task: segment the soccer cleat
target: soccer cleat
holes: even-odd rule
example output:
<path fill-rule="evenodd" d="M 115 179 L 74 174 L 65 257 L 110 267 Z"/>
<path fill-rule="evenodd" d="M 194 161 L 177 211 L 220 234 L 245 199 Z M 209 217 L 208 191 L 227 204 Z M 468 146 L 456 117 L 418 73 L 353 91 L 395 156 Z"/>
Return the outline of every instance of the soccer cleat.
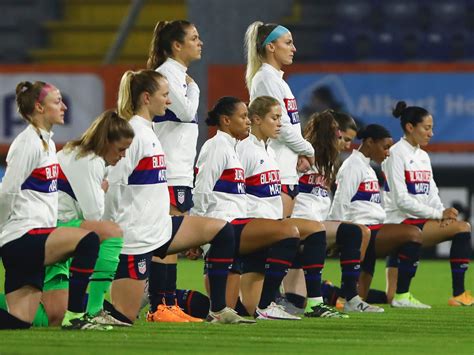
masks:
<path fill-rule="evenodd" d="M 189 322 L 203 322 L 203 319 L 199 318 L 193 317 L 184 312 L 178 305 L 177 303 L 173 306 L 169 306 L 169 310 L 179 317 L 183 319 L 189 320 L 187 321 Z"/>
<path fill-rule="evenodd" d="M 410 292 L 406 292 L 406 293 L 399 294 L 395 294 L 395 295 L 391 303 L 391 306 L 395 308 L 405 308 L 426 309 L 431 309 L 431 306 L 424 304 L 415 298 Z"/>
<path fill-rule="evenodd" d="M 253 324 L 257 322 L 254 320 L 244 318 L 238 315 L 236 311 L 228 307 L 226 307 L 220 311 L 216 312 L 210 311 L 207 317 L 206 321 L 211 323 L 218 324 Z"/>
<path fill-rule="evenodd" d="M 99 311 L 95 316 L 89 315 L 90 319 L 98 324 L 114 326 L 123 327 L 129 327 L 133 324 L 123 322 L 115 318 L 108 312 L 104 310 Z"/>
<path fill-rule="evenodd" d="M 108 325 L 99 324 L 91 319 L 87 314 L 78 313 L 74 313 L 69 311 L 67 311 L 64 317 L 61 327 L 64 330 L 96 330 L 103 331 L 112 330 L 113 328 L 112 326 Z"/>
<path fill-rule="evenodd" d="M 326 318 L 349 318 L 349 315 L 346 314 L 338 311 L 322 303 L 318 304 L 317 304 L 310 307 L 308 306 L 305 310 L 304 316 L 307 317 L 311 318 L 315 317 Z"/>
<path fill-rule="evenodd" d="M 283 307 L 286 312 L 292 315 L 296 316 L 301 315 L 305 312 L 304 308 L 300 308 L 295 306 L 292 302 L 288 301 L 285 297 L 278 297 L 275 301 L 276 304 Z"/>
<path fill-rule="evenodd" d="M 344 298 L 340 297 L 338 297 L 336 301 L 335 306 L 337 310 L 342 311 L 344 310 L 344 308 L 346 301 Z"/>
<path fill-rule="evenodd" d="M 285 311 L 284 307 L 273 302 L 268 306 L 264 309 L 257 308 L 255 314 L 255 319 L 270 320 L 300 320 L 301 318 L 293 315 Z"/>
<path fill-rule="evenodd" d="M 189 320 L 182 318 L 174 313 L 170 308 L 170 307 L 163 304 L 158 305 L 158 306 L 156 311 L 152 313 L 153 312 L 148 311 L 146 318 L 147 323 L 148 322 L 163 322 L 178 323 L 182 323 L 189 322 Z"/>
<path fill-rule="evenodd" d="M 364 301 L 357 295 L 350 300 L 345 302 L 344 308 L 344 312 L 355 312 L 376 313 L 380 313 L 385 312 L 383 308 L 377 306 L 371 305 Z"/>
<path fill-rule="evenodd" d="M 453 306 L 472 306 L 474 303 L 474 298 L 471 293 L 471 291 L 466 291 L 461 294 L 460 295 L 451 297 L 448 301 L 448 305 Z"/>

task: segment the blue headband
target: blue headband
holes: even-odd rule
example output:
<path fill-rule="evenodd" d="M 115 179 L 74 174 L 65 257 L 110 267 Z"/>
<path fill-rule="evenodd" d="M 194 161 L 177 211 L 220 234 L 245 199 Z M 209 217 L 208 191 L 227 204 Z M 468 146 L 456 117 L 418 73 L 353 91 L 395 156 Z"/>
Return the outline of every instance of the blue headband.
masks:
<path fill-rule="evenodd" d="M 290 32 L 286 27 L 279 25 L 278 26 L 274 28 L 266 38 L 263 43 L 262 46 L 264 47 L 271 42 L 277 39 L 283 35 Z"/>

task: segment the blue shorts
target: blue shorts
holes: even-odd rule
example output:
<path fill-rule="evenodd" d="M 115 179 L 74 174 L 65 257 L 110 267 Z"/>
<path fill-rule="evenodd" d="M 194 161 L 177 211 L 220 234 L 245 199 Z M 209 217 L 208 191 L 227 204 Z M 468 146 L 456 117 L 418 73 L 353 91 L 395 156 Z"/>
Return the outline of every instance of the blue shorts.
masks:
<path fill-rule="evenodd" d="M 187 186 L 168 186 L 169 193 L 170 199 L 170 204 L 175 207 L 182 213 L 189 211 L 194 205 L 192 195 L 192 191 L 191 193 L 192 188 Z"/>
<path fill-rule="evenodd" d="M 281 187 L 281 192 L 286 194 L 289 196 L 294 200 L 299 193 L 299 186 L 297 183 L 296 185 L 282 184 Z"/>
<path fill-rule="evenodd" d="M 5 295 L 28 285 L 32 286 L 42 291 L 44 283 L 45 273 L 45 267 L 44 263 L 45 253 L 45 245 L 48 237 L 56 228 L 36 228 L 29 231 L 19 238 L 8 243 L 2 247 L 3 262 L 5 270 Z"/>
<path fill-rule="evenodd" d="M 157 256 L 163 258 L 167 255 L 167 251 L 180 227 L 185 216 L 172 216 L 172 229 L 171 238 L 164 244 L 155 250 L 153 251 L 142 254 L 131 255 L 127 254 L 120 254 L 119 258 L 119 262 L 114 280 L 128 278 L 138 280 L 146 280 L 148 277 L 150 264 L 153 256 Z"/>

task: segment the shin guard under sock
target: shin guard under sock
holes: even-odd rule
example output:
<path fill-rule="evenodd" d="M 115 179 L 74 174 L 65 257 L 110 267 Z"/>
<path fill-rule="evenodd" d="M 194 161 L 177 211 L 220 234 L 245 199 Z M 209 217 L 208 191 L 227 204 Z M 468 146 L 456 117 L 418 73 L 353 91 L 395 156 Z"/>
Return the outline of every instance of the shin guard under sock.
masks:
<path fill-rule="evenodd" d="M 260 301 L 258 306 L 261 310 L 267 308 L 270 303 L 275 300 L 276 293 L 296 254 L 299 241 L 299 238 L 288 238 L 279 241 L 272 245 L 268 253 L 268 256 L 266 260 L 265 271 L 265 277 Z"/>
<path fill-rule="evenodd" d="M 357 225 L 342 223 L 339 227 L 336 234 L 336 243 L 338 246 L 340 251 L 341 279 L 341 290 L 343 295 L 346 299 L 348 301 L 357 295 L 357 283 L 360 271 L 360 250 L 362 238 L 362 231 Z"/>
<path fill-rule="evenodd" d="M 235 250 L 234 229 L 228 222 L 216 235 L 212 241 L 210 242 L 211 246 L 207 255 L 206 260 L 207 271 L 209 282 L 211 305 L 211 310 L 214 312 L 219 311 L 226 307 L 225 293 L 229 269 L 232 263 Z"/>
<path fill-rule="evenodd" d="M 93 271 L 93 269 L 97 259 L 100 243 L 98 235 L 94 232 L 90 232 L 80 240 L 76 247 L 70 269 L 69 287 L 68 310 L 75 313 L 83 313 L 85 310 L 84 303 L 84 299 L 87 287 L 89 283 L 89 279 Z"/>
<path fill-rule="evenodd" d="M 159 304 L 162 304 L 165 297 L 166 282 L 167 270 L 167 264 L 152 261 L 150 267 L 149 277 L 148 292 L 150 303 L 150 312 L 153 313 L 155 312 Z"/>
<path fill-rule="evenodd" d="M 302 267 L 304 274 L 306 283 L 307 295 L 308 298 L 321 297 L 321 273 L 324 266 L 326 251 L 326 231 L 322 231 L 309 235 L 303 242 L 303 250 L 301 254 Z"/>
<path fill-rule="evenodd" d="M 418 265 L 420 254 L 421 244 L 414 242 L 408 242 L 400 247 L 398 255 L 399 261 L 398 273 L 397 288 L 396 293 L 400 294 L 408 292 L 409 290 L 411 279 L 415 276 Z"/>
<path fill-rule="evenodd" d="M 457 234 L 453 237 L 450 252 L 450 260 L 452 276 L 452 280 L 453 296 L 457 296 L 461 294 L 465 291 L 464 284 L 465 274 L 468 268 L 470 260 L 471 250 L 471 233 L 467 232 L 463 232 Z"/>

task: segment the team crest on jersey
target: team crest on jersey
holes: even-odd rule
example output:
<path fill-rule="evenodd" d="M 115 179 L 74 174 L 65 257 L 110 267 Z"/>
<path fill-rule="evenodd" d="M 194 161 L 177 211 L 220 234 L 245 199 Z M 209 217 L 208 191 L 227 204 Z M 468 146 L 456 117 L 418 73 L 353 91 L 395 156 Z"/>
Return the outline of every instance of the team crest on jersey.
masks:
<path fill-rule="evenodd" d="M 178 203 L 183 204 L 185 200 L 185 191 L 179 190 L 177 194 L 177 199 Z"/>
<path fill-rule="evenodd" d="M 145 274 L 147 269 L 146 262 L 146 260 L 143 260 L 139 261 L 137 265 L 138 265 L 138 270 L 141 274 Z"/>

